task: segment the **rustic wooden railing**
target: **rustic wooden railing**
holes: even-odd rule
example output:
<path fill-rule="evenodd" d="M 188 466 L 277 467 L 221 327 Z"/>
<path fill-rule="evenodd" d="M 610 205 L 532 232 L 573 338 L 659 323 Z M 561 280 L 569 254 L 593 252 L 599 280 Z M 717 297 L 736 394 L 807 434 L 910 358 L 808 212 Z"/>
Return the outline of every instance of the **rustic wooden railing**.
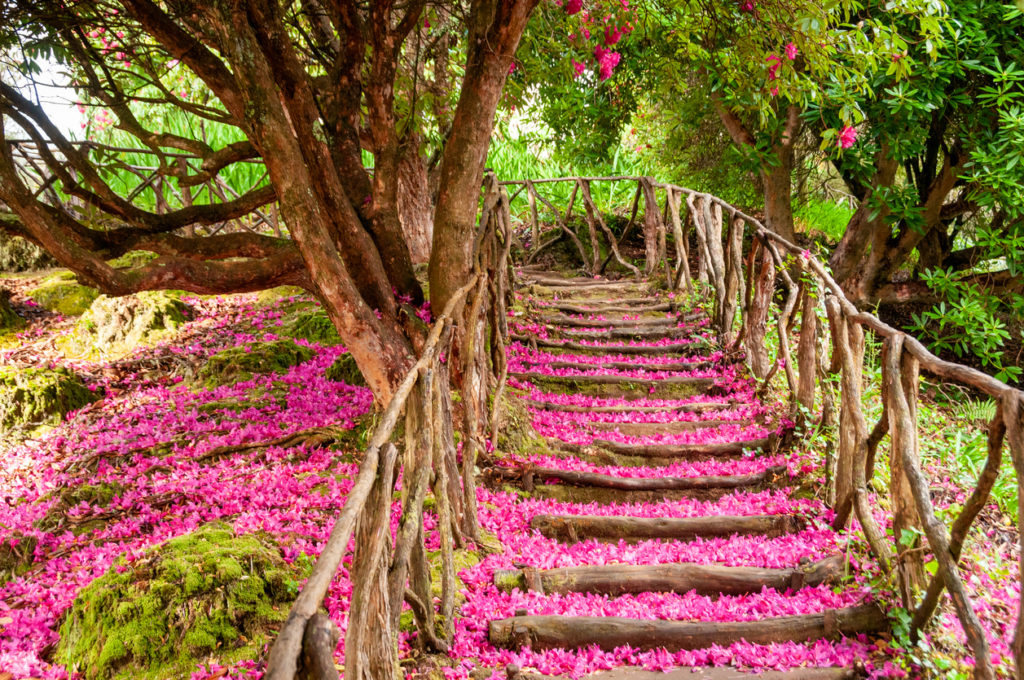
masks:
<path fill-rule="evenodd" d="M 839 374 L 838 449 L 826 459 L 827 499 L 835 511 L 835 528 L 844 528 L 855 513 L 875 559 L 893 578 L 903 604 L 912 614 L 912 628 L 915 635 L 931 620 L 943 591 L 947 589 L 975 660 L 974 677 L 980 680 L 995 678 L 989 643 L 957 566 L 963 545 L 999 474 L 1004 445 L 1010 450 L 1020 492 L 1019 519 L 1024 526 L 1024 393 L 976 369 L 939 359 L 917 339 L 856 308 L 816 256 L 768 230 L 760 221 L 712 195 L 643 177 L 619 176 L 503 181 L 515 189 L 511 199 L 525 192 L 529 211 L 523 211 L 532 243 L 525 256 L 528 263 L 561 238 L 573 239 L 586 272 L 602 274 L 613 256 L 621 260 L 619 248 L 637 221 L 637 206 L 643 197 L 646 273 L 660 275 L 663 266 L 669 288 L 706 291 L 720 342 L 730 351 L 744 352 L 751 372 L 765 390 L 781 369 L 794 422 L 809 419 L 819 389 L 823 424 L 835 421 L 834 398 L 825 378 Z M 994 399 L 999 407 L 988 429 L 988 456 L 974 489 L 949 528 L 937 517 L 919 455 L 917 411 L 921 370 L 947 382 L 962 384 Z M 620 235 L 608 230 L 590 195 L 594 182 L 636 183 L 629 220 Z M 891 542 L 876 520 L 867 488 L 884 435 L 889 434 L 890 496 L 894 529 Z M 865 330 L 882 340 L 880 392 L 884 403 L 881 418 L 869 429 L 863 409 Z M 592 252 L 585 251 L 569 220 L 576 197 L 581 195 Z M 541 184 L 572 183 L 564 213 L 537 191 Z M 1024 617 L 1019 616 L 1013 648 L 1019 678 L 1024 670 Z M 536 207 L 539 200 L 552 213 L 554 224 L 545 229 Z M 930 580 L 925 580 L 924 555 L 932 553 L 938 568 Z M 594 225 L 603 226 L 608 253 L 602 258 Z M 769 357 L 767 338 L 770 327 L 777 336 L 776 357 Z M 626 261 L 624 268 L 635 275 L 637 268 Z M 673 250 L 666 244 L 670 232 Z M 696 265 L 692 280 L 690 262 Z"/>
<path fill-rule="evenodd" d="M 507 309 L 511 236 L 507 195 L 492 175 L 486 176 L 472 277 L 451 299 L 432 325 L 417 362 L 407 373 L 377 423 L 344 506 L 271 651 L 265 678 L 275 680 L 339 678 L 332 656 L 340 635 L 329 618 L 318 612 L 353 538 L 355 545 L 350 571 L 352 591 L 345 642 L 345 677 L 350 680 L 401 678 L 397 655 L 399 616 L 406 601 L 414 615 L 420 643 L 427 652 L 446 652 L 454 635 L 455 580 L 454 549 L 474 540 L 479 546 L 474 467 L 499 425 L 501 396 L 506 380 Z M 440 604 L 435 608 L 423 526 L 424 505 L 429 491 L 433 496 L 441 549 Z M 453 358 L 461 377 L 462 463 L 460 470 L 453 430 L 454 414 L 451 387 Z M 392 546 L 390 531 L 394 485 L 399 468 L 402 474 L 401 507 L 397 536 Z M 404 413 L 404 440 L 398 448 L 392 441 L 397 424 Z"/>

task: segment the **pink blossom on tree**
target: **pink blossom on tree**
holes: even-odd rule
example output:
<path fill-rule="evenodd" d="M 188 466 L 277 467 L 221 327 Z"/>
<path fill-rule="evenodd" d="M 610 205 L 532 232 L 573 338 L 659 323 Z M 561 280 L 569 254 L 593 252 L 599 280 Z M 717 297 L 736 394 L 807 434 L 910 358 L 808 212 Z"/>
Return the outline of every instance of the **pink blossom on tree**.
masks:
<path fill-rule="evenodd" d="M 856 142 L 857 132 L 852 126 L 848 125 L 841 129 L 837 142 L 837 145 L 842 149 L 847 149 L 853 146 Z"/>

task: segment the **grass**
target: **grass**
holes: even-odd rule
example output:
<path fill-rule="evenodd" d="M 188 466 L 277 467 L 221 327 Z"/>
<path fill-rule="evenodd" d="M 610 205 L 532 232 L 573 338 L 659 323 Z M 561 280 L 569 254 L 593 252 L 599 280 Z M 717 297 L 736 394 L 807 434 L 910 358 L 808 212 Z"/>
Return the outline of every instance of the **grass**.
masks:
<path fill-rule="evenodd" d="M 839 241 L 845 232 L 846 227 L 854 211 L 845 205 L 815 199 L 811 199 L 806 203 L 796 208 L 794 214 L 794 219 L 798 230 L 812 235 L 821 234 L 834 243 Z"/>

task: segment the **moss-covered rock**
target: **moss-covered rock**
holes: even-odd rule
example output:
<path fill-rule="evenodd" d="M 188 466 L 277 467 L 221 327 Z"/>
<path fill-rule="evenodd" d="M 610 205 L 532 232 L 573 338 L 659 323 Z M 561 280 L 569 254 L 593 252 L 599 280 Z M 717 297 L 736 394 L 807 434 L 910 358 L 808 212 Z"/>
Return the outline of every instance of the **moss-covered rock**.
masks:
<path fill-rule="evenodd" d="M 58 424 L 68 412 L 78 409 L 97 400 L 99 396 L 87 388 L 77 376 L 65 368 L 49 369 L 0 367 L 0 427 L 53 424 Z"/>
<path fill-rule="evenodd" d="M 110 297 L 103 295 L 96 299 L 79 321 L 73 335 L 67 339 L 68 348 L 79 353 L 93 349 L 102 349 L 106 356 L 122 355 L 143 344 L 150 344 L 173 334 L 191 316 L 192 308 L 180 300 L 177 294 L 161 291 L 149 291 L 122 297 Z"/>
<path fill-rule="evenodd" d="M 282 327 L 280 334 L 287 337 L 304 339 L 309 342 L 327 346 L 337 345 L 341 343 L 341 339 L 335 327 L 325 312 L 319 308 L 309 311 L 299 312 L 293 320 Z"/>
<path fill-rule="evenodd" d="M 355 361 L 351 354 L 347 353 L 340 356 L 326 369 L 325 376 L 329 380 L 346 383 L 350 385 L 361 386 L 366 386 L 366 382 Z"/>
<path fill-rule="evenodd" d="M 42 269 L 57 266 L 56 261 L 41 249 L 30 242 L 20 237 L 4 235 L 0 240 L 0 271 L 11 272 L 18 272 Z"/>
<path fill-rule="evenodd" d="M 78 282 L 73 273 L 64 271 L 48 277 L 36 288 L 28 292 L 29 297 L 38 305 L 50 311 L 67 316 L 78 316 L 84 313 L 100 294 L 96 289 L 82 285 Z"/>
<path fill-rule="evenodd" d="M 258 342 L 224 350 L 210 357 L 207 362 L 200 370 L 200 377 L 208 387 L 251 379 L 254 374 L 271 373 L 284 373 L 290 368 L 311 359 L 314 352 L 308 347 L 300 345 L 290 340 L 277 340 L 270 342 Z"/>
<path fill-rule="evenodd" d="M 0 333 L 10 331 L 19 328 L 24 324 L 24 320 L 15 312 L 11 305 L 10 301 L 11 293 L 5 289 L 0 288 Z"/>
<path fill-rule="evenodd" d="M 155 547 L 132 564 L 118 564 L 81 591 L 62 621 L 55 660 L 88 679 L 141 677 L 166 678 L 188 673 L 200 661 L 213 657 L 219 660 L 238 658 L 240 650 L 253 657 L 283 620 L 294 596 L 297 572 L 286 565 L 271 541 L 254 534 L 236 536 L 226 524 L 211 524 Z"/>

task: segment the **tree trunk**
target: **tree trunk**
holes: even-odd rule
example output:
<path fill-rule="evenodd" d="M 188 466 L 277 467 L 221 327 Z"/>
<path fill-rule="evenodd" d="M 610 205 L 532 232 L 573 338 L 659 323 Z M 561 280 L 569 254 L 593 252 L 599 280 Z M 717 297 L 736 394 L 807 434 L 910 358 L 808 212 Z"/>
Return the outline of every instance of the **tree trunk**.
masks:
<path fill-rule="evenodd" d="M 398 201 L 399 217 L 413 264 L 420 264 L 428 262 L 430 258 L 433 233 L 433 208 L 427 168 L 425 160 L 420 153 L 420 135 L 414 134 L 401 146 L 398 170 Z"/>
<path fill-rule="evenodd" d="M 836 582 L 842 577 L 844 569 L 844 556 L 835 555 L 804 567 L 781 569 L 676 563 L 645 565 L 608 564 L 549 569 L 538 572 L 544 594 L 577 592 L 605 594 L 615 596 L 648 592 L 672 592 L 684 594 L 693 591 L 705 595 L 740 595 L 760 592 L 765 587 L 781 592 Z M 493 583 L 501 590 L 509 591 L 515 588 L 526 591 L 529 583 L 525 577 L 525 570 L 511 571 L 496 570 Z"/>
<path fill-rule="evenodd" d="M 474 4 L 469 39 L 469 53 L 459 101 L 453 118 L 452 131 L 444 151 L 439 177 L 440 185 L 434 216 L 434 247 L 429 266 L 429 273 L 432 307 L 441 310 L 455 291 L 468 279 L 472 266 L 473 238 L 485 160 L 494 124 L 495 113 L 512 60 L 527 20 L 539 0 L 491 0 L 492 7 Z"/>
<path fill-rule="evenodd" d="M 580 648 L 595 645 L 607 652 L 626 645 L 642 650 L 665 648 L 671 652 L 687 649 L 702 649 L 715 645 L 727 646 L 740 640 L 753 644 L 768 644 L 790 641 L 805 641 L 825 638 L 835 640 L 844 635 L 882 631 L 889 625 L 886 615 L 876 603 L 818 613 L 771 618 L 757 621 L 723 622 L 691 622 L 635 619 L 618 617 L 558 616 L 518 616 L 510 619 L 494 620 L 489 623 L 489 642 L 498 647 L 517 649 L 527 647 L 534 650 L 561 648 Z"/>
<path fill-rule="evenodd" d="M 795 232 L 792 205 L 792 176 L 794 155 L 792 147 L 778 149 L 776 156 L 779 164 L 770 166 L 761 172 L 763 187 L 765 217 L 764 222 L 766 228 L 795 243 Z"/>
<path fill-rule="evenodd" d="M 531 528 L 537 530 L 547 538 L 577 542 L 593 538 L 606 541 L 661 539 L 692 540 L 699 537 L 714 537 L 757 534 L 774 537 L 801 531 L 804 527 L 804 519 L 794 515 L 717 516 L 674 518 L 657 518 L 614 516 L 560 515 L 535 515 L 530 522 Z"/>

